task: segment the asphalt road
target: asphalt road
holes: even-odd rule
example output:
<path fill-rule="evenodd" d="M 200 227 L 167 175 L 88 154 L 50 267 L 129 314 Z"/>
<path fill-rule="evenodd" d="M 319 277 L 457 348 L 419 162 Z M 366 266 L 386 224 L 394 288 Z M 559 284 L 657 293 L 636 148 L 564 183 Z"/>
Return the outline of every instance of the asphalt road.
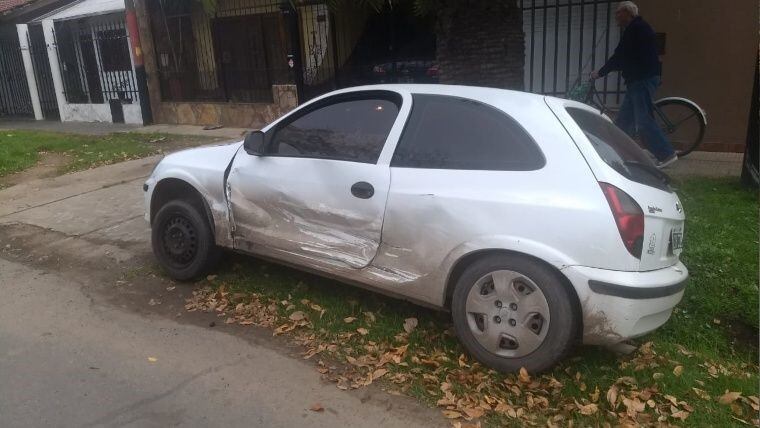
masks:
<path fill-rule="evenodd" d="M 420 405 L 412 399 L 392 396 L 373 386 L 363 390 L 344 392 L 320 378 L 311 361 L 306 361 L 271 337 L 271 332 L 227 326 L 209 327 L 209 320 L 183 313 L 182 305 L 191 288 L 165 287 L 162 279 L 134 274 L 150 261 L 147 227 L 142 218 L 141 184 L 157 159 L 138 160 L 61 177 L 27 183 L 0 191 L 0 358 L 0 427 L 59 426 L 63 427 L 118 426 L 334 427 L 339 426 L 383 427 L 444 426 L 439 412 Z M 308 409 L 317 402 L 325 409 L 319 413 Z M 148 299 L 160 300 L 164 303 L 149 307 Z"/>

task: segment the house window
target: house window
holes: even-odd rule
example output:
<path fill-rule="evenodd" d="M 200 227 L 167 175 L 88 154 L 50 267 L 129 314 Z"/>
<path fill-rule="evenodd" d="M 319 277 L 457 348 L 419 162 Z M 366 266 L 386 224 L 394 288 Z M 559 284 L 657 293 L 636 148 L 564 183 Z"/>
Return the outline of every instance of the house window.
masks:
<path fill-rule="evenodd" d="M 131 70 L 131 66 L 130 55 L 128 47 L 126 29 L 110 30 L 98 31 L 97 36 L 103 71 L 107 72 L 122 71 L 127 71 Z"/>

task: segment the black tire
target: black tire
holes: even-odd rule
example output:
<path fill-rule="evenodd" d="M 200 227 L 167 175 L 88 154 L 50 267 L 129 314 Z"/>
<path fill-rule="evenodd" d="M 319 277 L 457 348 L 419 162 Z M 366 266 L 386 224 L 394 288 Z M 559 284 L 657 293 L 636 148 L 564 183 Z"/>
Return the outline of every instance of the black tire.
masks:
<path fill-rule="evenodd" d="M 654 113 L 655 119 L 658 124 L 668 138 L 679 157 L 684 157 L 696 149 L 701 143 L 704 137 L 705 129 L 705 122 L 701 111 L 692 104 L 679 100 L 672 100 L 659 100 L 655 102 L 657 109 Z M 667 116 L 670 124 L 679 124 L 674 129 L 670 129 L 664 121 L 662 115 Z"/>
<path fill-rule="evenodd" d="M 207 273 L 217 263 L 220 253 L 219 248 L 215 245 L 213 232 L 204 214 L 191 204 L 183 200 L 174 200 L 167 203 L 160 208 L 153 221 L 151 235 L 153 252 L 168 275 L 175 280 L 186 281 L 197 278 Z"/>
<path fill-rule="evenodd" d="M 451 307 L 454 326 L 459 340 L 476 360 L 489 367 L 502 372 L 517 372 L 522 366 L 531 373 L 537 373 L 550 369 L 565 357 L 576 343 L 580 324 L 579 315 L 574 307 L 574 295 L 554 272 L 537 261 L 525 256 L 501 254 L 488 256 L 478 259 L 466 268 L 456 284 L 452 299 Z M 543 293 L 547 301 L 550 315 L 549 326 L 543 341 L 535 350 L 524 356 L 511 358 L 505 357 L 492 352 L 481 345 L 475 337 L 468 322 L 466 306 L 467 296 L 480 278 L 499 270 L 508 270 L 520 273 L 531 280 Z"/>

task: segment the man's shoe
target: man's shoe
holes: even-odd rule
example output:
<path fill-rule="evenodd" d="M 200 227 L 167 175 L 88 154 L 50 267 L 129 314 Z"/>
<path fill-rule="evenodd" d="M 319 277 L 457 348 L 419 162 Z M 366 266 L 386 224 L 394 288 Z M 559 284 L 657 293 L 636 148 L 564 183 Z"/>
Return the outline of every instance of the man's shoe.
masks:
<path fill-rule="evenodd" d="M 658 163 L 657 167 L 661 169 L 668 167 L 678 160 L 678 158 L 677 154 L 673 153 L 672 155 Z"/>

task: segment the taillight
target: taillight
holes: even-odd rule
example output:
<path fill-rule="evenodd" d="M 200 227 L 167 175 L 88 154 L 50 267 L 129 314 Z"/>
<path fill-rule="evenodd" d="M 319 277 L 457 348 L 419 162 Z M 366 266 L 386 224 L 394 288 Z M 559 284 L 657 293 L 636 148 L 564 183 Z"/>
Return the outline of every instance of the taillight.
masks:
<path fill-rule="evenodd" d="M 642 253 L 644 229 L 644 214 L 642 209 L 634 199 L 622 190 L 608 183 L 601 182 L 599 183 L 611 209 L 621 237 L 625 246 L 633 256 L 640 259 Z"/>

